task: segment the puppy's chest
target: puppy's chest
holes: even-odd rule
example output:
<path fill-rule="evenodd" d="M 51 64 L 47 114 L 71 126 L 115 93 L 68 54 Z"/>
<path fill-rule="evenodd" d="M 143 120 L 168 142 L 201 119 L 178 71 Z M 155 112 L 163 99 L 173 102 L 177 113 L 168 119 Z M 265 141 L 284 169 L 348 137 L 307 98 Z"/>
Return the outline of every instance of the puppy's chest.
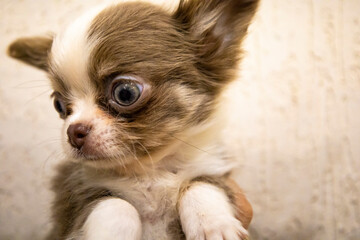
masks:
<path fill-rule="evenodd" d="M 138 211 L 142 221 L 143 235 L 148 239 L 178 239 L 179 233 L 181 231 L 176 210 L 176 204 L 178 197 L 180 186 L 184 180 L 178 176 L 170 174 L 170 175 L 159 177 L 144 177 L 133 179 L 116 179 L 106 180 L 101 183 L 108 189 L 116 195 L 132 204 Z"/>

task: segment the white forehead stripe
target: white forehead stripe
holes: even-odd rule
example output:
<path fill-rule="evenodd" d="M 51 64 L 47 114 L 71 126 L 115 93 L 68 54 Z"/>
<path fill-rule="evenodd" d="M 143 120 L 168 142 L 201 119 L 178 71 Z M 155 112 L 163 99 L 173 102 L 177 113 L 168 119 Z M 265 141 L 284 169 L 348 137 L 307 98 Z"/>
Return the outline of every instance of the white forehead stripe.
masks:
<path fill-rule="evenodd" d="M 98 13 L 102 11 L 105 6 L 101 6 L 88 12 L 79 18 L 65 29 L 65 30 L 55 37 L 51 51 L 51 63 L 55 68 L 55 70 L 60 76 L 66 85 L 69 86 L 73 94 L 80 93 L 88 93 L 92 91 L 91 84 L 88 74 L 88 64 L 91 51 L 95 43 L 93 42 L 89 42 L 88 36 L 88 32 L 91 23 Z"/>
<path fill-rule="evenodd" d="M 71 124 L 79 122 L 88 122 L 92 120 L 96 117 L 97 107 L 93 100 L 94 100 L 92 96 L 85 96 L 85 97 L 75 100 L 73 104 L 73 109 L 72 107 L 73 114 L 70 115 L 67 120 L 68 123 Z"/>

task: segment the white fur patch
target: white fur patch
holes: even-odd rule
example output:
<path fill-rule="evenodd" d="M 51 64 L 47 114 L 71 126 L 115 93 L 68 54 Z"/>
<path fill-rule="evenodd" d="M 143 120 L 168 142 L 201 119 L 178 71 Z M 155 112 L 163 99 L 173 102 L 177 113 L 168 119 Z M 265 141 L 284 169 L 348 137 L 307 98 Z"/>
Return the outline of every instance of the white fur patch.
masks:
<path fill-rule="evenodd" d="M 247 235 L 247 231 L 242 227 L 241 222 L 235 218 L 234 211 L 227 197 L 223 191 L 215 186 L 205 183 L 197 183 L 189 188 L 180 200 L 179 209 L 180 218 L 185 235 L 188 240 L 234 240 L 246 239 Z"/>
<path fill-rule="evenodd" d="M 83 240 L 113 240 L 117 239 L 140 240 L 142 231 L 141 228 L 141 221 L 138 213 L 134 207 L 127 202 L 123 200 L 119 199 L 108 199 L 99 203 L 90 214 L 87 219 L 83 227 Z"/>
<path fill-rule="evenodd" d="M 98 108 L 94 101 L 94 99 L 92 96 L 88 96 L 80 99 L 74 99 L 72 109 L 73 113 L 70 115 L 66 121 L 69 125 L 74 123 L 90 121 L 96 117 L 96 113 L 98 110 Z"/>
<path fill-rule="evenodd" d="M 88 64 L 91 51 L 96 42 L 89 42 L 88 35 L 88 31 L 91 23 L 95 16 L 104 9 L 104 5 L 93 9 L 77 19 L 77 20 L 70 25 L 62 32 L 55 37 L 53 43 L 50 56 L 51 64 L 56 71 L 60 76 L 65 85 L 70 87 L 73 94 L 79 93 L 88 94 L 93 92 L 93 87 L 88 75 Z"/>

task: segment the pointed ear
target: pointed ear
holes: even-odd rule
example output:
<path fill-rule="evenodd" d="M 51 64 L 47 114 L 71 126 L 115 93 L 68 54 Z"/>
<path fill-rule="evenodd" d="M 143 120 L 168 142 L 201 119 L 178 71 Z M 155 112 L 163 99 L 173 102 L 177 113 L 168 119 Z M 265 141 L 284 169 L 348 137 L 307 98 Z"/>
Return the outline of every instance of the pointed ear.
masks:
<path fill-rule="evenodd" d="M 16 40 L 9 45 L 8 50 L 8 55 L 23 62 L 42 70 L 47 71 L 48 67 L 48 58 L 49 52 L 51 48 L 53 40 L 53 37 L 49 36 L 50 37 L 37 37 L 21 38 Z"/>
<path fill-rule="evenodd" d="M 240 58 L 240 45 L 246 34 L 249 26 L 258 6 L 259 0 L 180 0 L 180 4 L 173 16 L 180 23 L 182 27 L 190 36 L 192 40 L 196 45 L 196 54 L 199 60 L 200 68 L 209 74 L 212 78 L 217 75 L 222 75 L 235 69 Z"/>

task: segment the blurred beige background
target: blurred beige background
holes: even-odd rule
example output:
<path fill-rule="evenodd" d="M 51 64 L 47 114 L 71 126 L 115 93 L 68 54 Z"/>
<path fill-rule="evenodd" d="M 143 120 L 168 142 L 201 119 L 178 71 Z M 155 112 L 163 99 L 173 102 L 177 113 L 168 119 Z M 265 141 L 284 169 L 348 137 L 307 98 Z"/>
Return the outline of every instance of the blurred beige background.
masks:
<path fill-rule="evenodd" d="M 233 175 L 246 191 L 255 211 L 251 232 L 254 239 L 360 239 L 360 0 L 263 0 L 258 16 L 251 27 L 249 36 L 245 44 L 246 54 L 242 67 L 241 79 L 233 85 L 228 94 L 229 98 L 229 124 L 224 135 L 229 147 L 238 158 L 242 167 Z M 110 0 L 0 0 L 0 202 L 0 239 L 41 239 L 49 228 L 49 207 L 52 196 L 48 189 L 49 178 L 53 175 L 53 168 L 62 155 L 59 143 L 61 122 L 53 108 L 49 97 L 51 93 L 45 74 L 7 58 L 5 52 L 10 41 L 20 36 L 36 35 L 58 30 L 90 6 Z"/>

